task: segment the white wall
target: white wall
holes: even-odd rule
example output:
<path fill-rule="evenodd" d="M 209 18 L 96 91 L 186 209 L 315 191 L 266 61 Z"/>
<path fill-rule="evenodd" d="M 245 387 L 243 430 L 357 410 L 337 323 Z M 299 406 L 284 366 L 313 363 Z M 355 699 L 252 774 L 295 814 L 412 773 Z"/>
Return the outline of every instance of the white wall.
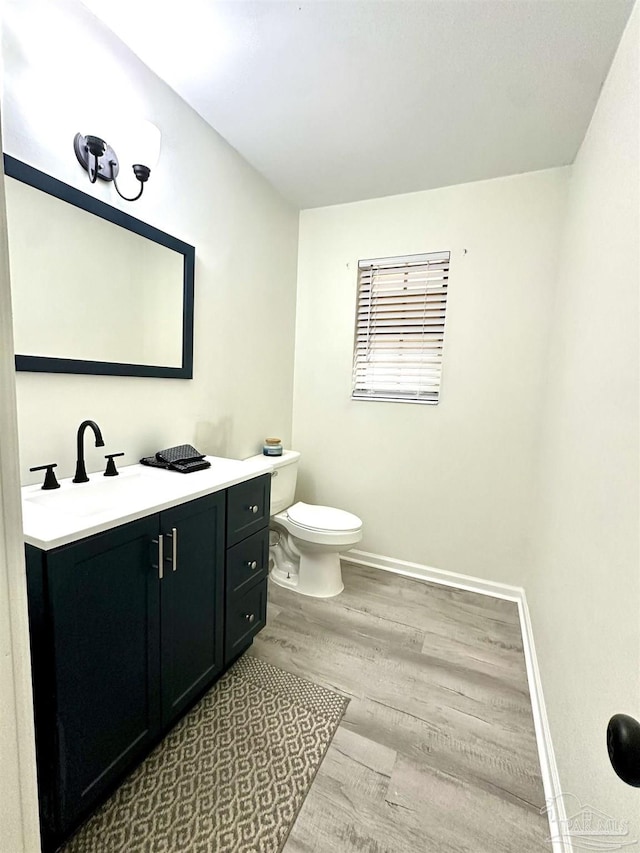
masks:
<path fill-rule="evenodd" d="M 17 383 L 22 482 L 36 482 L 28 467 L 56 460 L 60 477 L 74 474 L 76 426 L 85 418 L 94 418 L 102 427 L 106 448 L 87 448 L 87 471 L 103 470 L 103 452 L 126 451 L 125 465 L 166 446 L 190 441 L 204 452 L 240 457 L 258 452 L 265 435 L 279 435 L 289 443 L 291 424 L 298 212 L 281 198 L 271 186 L 80 4 L 73 0 L 25 0 L 7 6 L 5 34 L 4 151 L 90 194 L 96 195 L 196 247 L 194 377 L 193 381 L 19 373 Z M 74 154 L 72 144 L 75 132 L 106 134 L 113 119 L 131 114 L 151 120 L 162 132 L 162 153 L 141 199 L 132 204 L 119 200 L 110 184 L 91 187 Z M 54 292 L 49 297 L 53 322 L 57 311 Z"/>
<path fill-rule="evenodd" d="M 532 526 L 535 557 L 526 585 L 546 700 L 563 789 L 616 818 L 630 820 L 629 840 L 640 841 L 640 792 L 620 783 L 608 763 L 605 741 L 606 724 L 613 713 L 624 712 L 640 718 L 640 633 L 639 372 L 640 210 L 639 187 L 639 9 L 636 5 L 572 172 L 568 205 L 567 226 L 558 285 L 543 418 L 536 517 Z"/>
<path fill-rule="evenodd" d="M 557 169 L 472 184 L 301 212 L 294 404 L 294 446 L 302 452 L 300 497 L 339 506 L 357 513 L 364 521 L 363 550 L 499 581 L 522 584 L 533 471 L 551 303 L 554 292 L 559 237 L 562 225 L 568 169 Z M 438 406 L 350 400 L 357 259 L 439 250 L 452 251 L 441 400 Z"/>
<path fill-rule="evenodd" d="M 8 259 L 3 173 L 0 168 L 0 434 L 3 438 L 0 442 L 0 766 L 0 801 L 2 805 L 0 824 L 0 850 L 15 853 L 26 851 L 33 853 L 40 850 L 32 694 L 27 611 L 27 598 L 18 467 L 18 435 L 16 415 L 13 338 L 11 320 L 11 296 Z"/>

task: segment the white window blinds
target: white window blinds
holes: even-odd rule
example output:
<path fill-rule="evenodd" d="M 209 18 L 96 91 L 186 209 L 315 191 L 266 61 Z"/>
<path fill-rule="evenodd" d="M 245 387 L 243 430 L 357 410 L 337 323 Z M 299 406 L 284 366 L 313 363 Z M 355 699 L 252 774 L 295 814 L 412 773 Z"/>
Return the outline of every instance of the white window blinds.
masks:
<path fill-rule="evenodd" d="M 359 261 L 352 398 L 431 403 L 436 404 L 439 398 L 450 253 L 440 252 L 399 257 Z"/>

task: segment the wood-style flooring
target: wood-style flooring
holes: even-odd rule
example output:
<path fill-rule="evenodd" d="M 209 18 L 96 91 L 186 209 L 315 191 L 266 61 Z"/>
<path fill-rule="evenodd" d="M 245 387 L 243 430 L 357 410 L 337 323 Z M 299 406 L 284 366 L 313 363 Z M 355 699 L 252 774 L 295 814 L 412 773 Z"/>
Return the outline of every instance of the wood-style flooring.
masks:
<path fill-rule="evenodd" d="M 529 853 L 551 850 L 548 822 L 541 812 L 544 800 L 517 606 L 511 602 L 343 563 L 344 593 L 332 599 L 312 599 L 270 584 L 267 627 L 255 639 L 251 653 L 283 669 L 326 686 L 350 697 L 350 704 L 292 830 L 283 853 Z"/>

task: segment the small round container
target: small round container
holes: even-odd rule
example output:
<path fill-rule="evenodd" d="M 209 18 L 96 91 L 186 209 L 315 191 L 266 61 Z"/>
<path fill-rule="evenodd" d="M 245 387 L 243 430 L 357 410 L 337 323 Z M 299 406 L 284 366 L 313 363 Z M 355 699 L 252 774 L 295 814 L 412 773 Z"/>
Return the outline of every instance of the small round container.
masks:
<path fill-rule="evenodd" d="M 268 456 L 281 456 L 283 453 L 283 446 L 280 438 L 266 438 L 264 442 L 263 451 L 263 455 Z"/>

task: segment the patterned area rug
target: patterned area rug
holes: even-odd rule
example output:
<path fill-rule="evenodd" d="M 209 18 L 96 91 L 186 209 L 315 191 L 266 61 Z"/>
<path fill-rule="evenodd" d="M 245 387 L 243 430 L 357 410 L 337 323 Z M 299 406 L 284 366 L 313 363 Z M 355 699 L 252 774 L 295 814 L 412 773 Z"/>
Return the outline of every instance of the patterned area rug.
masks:
<path fill-rule="evenodd" d="M 216 684 L 64 848 L 64 853 L 229 853 L 277 853 L 281 850 L 347 706 L 348 699 L 245 654 Z"/>

